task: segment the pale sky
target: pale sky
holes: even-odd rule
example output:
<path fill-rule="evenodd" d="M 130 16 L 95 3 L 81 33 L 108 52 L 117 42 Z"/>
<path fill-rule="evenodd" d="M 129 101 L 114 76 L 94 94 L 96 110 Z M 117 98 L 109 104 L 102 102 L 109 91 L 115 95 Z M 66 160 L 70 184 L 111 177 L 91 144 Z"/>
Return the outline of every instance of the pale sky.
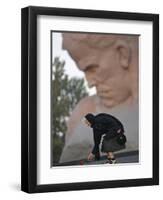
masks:
<path fill-rule="evenodd" d="M 61 33 L 57 33 L 53 32 L 52 35 L 52 61 L 53 61 L 55 57 L 59 57 L 61 61 L 64 60 L 65 62 L 65 73 L 71 77 L 71 78 L 74 77 L 85 78 L 84 73 L 77 68 L 76 64 L 69 55 L 67 51 L 62 49 L 62 38 Z M 95 94 L 96 92 L 95 88 L 88 88 L 88 85 L 86 80 L 85 80 L 85 84 L 89 93 L 89 95 Z"/>

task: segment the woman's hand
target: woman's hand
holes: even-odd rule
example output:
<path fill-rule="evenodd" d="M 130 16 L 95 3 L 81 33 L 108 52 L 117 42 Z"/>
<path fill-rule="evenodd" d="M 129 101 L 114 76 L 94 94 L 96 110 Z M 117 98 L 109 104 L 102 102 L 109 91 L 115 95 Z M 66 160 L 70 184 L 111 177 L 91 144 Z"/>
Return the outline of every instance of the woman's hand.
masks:
<path fill-rule="evenodd" d="M 88 157 L 87 158 L 88 161 L 91 161 L 95 159 L 95 155 L 93 153 L 89 153 Z"/>

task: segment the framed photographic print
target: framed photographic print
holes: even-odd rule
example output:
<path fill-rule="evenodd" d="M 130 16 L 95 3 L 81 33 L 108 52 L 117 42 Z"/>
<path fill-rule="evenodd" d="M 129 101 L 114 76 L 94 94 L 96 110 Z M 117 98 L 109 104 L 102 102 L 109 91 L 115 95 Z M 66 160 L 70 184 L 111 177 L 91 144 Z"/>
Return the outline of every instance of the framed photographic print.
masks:
<path fill-rule="evenodd" d="M 159 185 L 159 18 L 159 14 L 133 13 L 106 11 L 40 7 L 31 6 L 22 9 L 22 51 L 22 81 L 21 130 L 22 134 L 21 145 L 22 152 L 21 157 L 21 180 L 22 190 L 29 193 L 74 190 L 153 185 Z"/>

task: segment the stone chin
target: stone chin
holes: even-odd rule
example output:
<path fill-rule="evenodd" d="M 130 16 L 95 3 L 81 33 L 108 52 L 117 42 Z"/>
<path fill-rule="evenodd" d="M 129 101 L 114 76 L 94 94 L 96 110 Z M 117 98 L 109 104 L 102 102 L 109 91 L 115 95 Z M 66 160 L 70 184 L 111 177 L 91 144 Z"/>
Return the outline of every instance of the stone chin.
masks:
<path fill-rule="evenodd" d="M 98 98 L 100 99 L 100 103 L 104 106 L 109 108 L 113 107 L 118 104 L 118 102 L 116 103 L 114 99 L 110 98 Z"/>
<path fill-rule="evenodd" d="M 109 97 L 109 95 L 106 99 L 106 97 L 102 97 L 98 96 L 100 105 L 105 106 L 103 107 L 111 108 L 119 105 L 122 104 L 128 105 L 129 102 L 127 100 L 129 99 L 125 98 L 127 99 L 119 99 L 115 98 L 112 96 Z"/>

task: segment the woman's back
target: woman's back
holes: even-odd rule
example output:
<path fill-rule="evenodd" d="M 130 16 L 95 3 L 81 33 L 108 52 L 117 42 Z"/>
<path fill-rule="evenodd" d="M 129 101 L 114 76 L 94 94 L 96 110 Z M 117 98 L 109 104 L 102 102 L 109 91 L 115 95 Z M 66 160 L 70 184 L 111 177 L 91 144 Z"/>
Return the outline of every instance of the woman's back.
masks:
<path fill-rule="evenodd" d="M 121 129 L 124 133 L 124 128 L 122 124 L 118 119 L 113 116 L 109 114 L 103 113 L 101 113 L 95 116 L 94 124 L 93 128 L 101 132 L 101 131 L 104 132 L 102 131 L 107 131 L 113 128 L 121 128 Z"/>

